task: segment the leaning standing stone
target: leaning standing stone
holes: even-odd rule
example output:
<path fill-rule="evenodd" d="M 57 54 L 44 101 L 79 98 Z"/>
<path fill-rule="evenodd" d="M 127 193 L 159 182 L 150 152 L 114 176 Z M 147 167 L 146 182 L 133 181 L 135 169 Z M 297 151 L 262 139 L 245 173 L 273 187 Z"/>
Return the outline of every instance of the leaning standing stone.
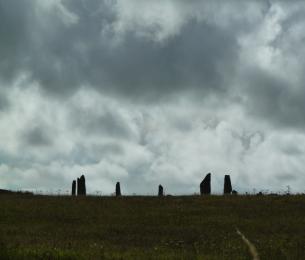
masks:
<path fill-rule="evenodd" d="M 211 192 L 211 172 L 210 174 L 209 172 L 200 184 L 200 194 L 203 195 L 209 195 Z"/>

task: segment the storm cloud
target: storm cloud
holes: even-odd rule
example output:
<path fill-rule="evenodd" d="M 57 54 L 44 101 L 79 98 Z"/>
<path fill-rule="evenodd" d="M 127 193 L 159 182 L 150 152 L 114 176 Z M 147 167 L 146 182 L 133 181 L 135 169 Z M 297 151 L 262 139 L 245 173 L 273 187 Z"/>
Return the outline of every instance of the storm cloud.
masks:
<path fill-rule="evenodd" d="M 113 192 L 115 183 L 120 180 L 123 193 L 154 194 L 160 182 L 168 193 L 198 193 L 198 185 L 207 172 L 212 172 L 212 192 L 221 192 L 224 173 L 231 175 L 234 188 L 240 191 L 264 190 L 283 191 L 289 186 L 294 192 L 303 192 L 305 153 L 305 97 L 304 74 L 305 5 L 300 1 L 293 1 L 289 4 L 282 1 L 181 1 L 177 0 L 149 1 L 64 0 L 38 1 L 0 0 L 0 142 L 0 188 L 48 190 L 55 189 L 68 190 L 73 178 L 85 173 L 89 192 L 102 191 L 105 195 Z"/>

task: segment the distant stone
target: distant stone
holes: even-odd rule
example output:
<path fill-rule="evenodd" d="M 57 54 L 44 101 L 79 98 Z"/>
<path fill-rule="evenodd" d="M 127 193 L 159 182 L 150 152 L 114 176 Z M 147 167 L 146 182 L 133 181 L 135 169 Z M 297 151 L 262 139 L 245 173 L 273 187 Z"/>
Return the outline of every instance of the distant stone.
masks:
<path fill-rule="evenodd" d="M 80 178 L 81 181 L 82 195 L 86 195 L 86 188 L 85 177 L 83 174 Z"/>
<path fill-rule="evenodd" d="M 224 194 L 231 194 L 232 190 L 231 180 L 230 179 L 230 175 L 225 175 L 224 180 Z"/>
<path fill-rule="evenodd" d="M 234 195 L 238 195 L 238 192 L 236 190 L 232 190 L 232 194 Z"/>
<path fill-rule="evenodd" d="M 85 196 L 86 195 L 86 191 L 85 176 L 83 175 L 79 178 L 77 178 L 77 194 L 78 196 L 83 195 Z"/>
<path fill-rule="evenodd" d="M 211 192 L 211 173 L 208 173 L 200 184 L 200 194 L 203 195 L 209 195 Z"/>
<path fill-rule="evenodd" d="M 117 182 L 116 185 L 116 189 L 115 190 L 116 196 L 121 196 L 121 193 L 120 182 Z"/>
<path fill-rule="evenodd" d="M 159 185 L 158 190 L 158 196 L 161 197 L 165 194 L 164 193 L 163 186 L 161 185 Z"/>
<path fill-rule="evenodd" d="M 77 195 L 82 195 L 80 194 L 81 188 L 80 178 L 77 178 Z"/>
<path fill-rule="evenodd" d="M 75 196 L 76 194 L 76 182 L 77 181 L 73 180 L 72 185 L 72 196 Z"/>

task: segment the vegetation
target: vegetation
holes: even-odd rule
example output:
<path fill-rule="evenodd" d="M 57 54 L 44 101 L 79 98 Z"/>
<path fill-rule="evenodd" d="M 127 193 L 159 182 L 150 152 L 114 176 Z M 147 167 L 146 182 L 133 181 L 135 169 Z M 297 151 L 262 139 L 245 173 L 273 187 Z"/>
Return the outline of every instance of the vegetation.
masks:
<path fill-rule="evenodd" d="M 151 197 L 90 197 L 38 196 L 18 194 L 0 194 L 0 259 L 251 259 L 247 245 L 242 241 L 247 239 L 255 246 L 261 259 L 303 259 L 305 254 L 305 196 L 301 195 L 271 196 L 217 196 Z M 237 228 L 247 238 L 243 238 L 237 233 Z"/>

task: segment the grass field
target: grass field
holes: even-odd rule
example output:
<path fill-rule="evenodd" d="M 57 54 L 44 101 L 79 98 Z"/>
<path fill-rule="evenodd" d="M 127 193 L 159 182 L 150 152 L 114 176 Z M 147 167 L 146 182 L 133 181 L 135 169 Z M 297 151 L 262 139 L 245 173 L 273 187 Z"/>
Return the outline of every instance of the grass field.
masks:
<path fill-rule="evenodd" d="M 205 197 L 193 196 L 156 198 L 158 197 L 85 197 L 81 198 L 22 195 L 0 195 L 0 259 L 251 259 L 247 246 L 236 232 L 236 227 L 255 245 L 261 259 L 305 259 L 305 196 L 209 196 Z"/>

